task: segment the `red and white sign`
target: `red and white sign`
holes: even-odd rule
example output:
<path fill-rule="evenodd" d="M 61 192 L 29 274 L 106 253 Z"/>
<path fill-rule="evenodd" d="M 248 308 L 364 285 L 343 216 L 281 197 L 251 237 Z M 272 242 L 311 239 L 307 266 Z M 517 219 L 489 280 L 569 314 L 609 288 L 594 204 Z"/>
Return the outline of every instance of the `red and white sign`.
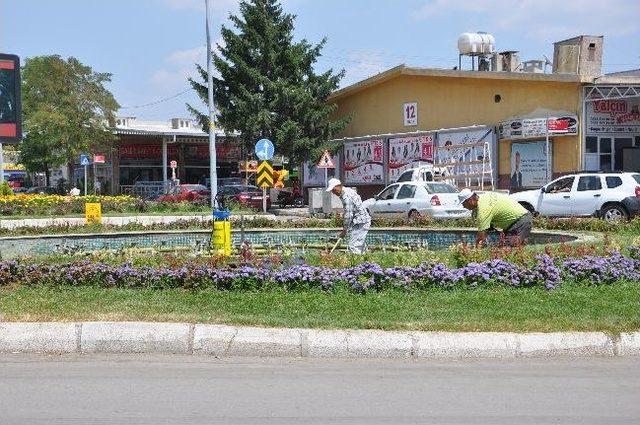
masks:
<path fill-rule="evenodd" d="M 174 169 L 177 168 L 177 161 L 173 160 L 171 161 L 170 162 L 170 168 Z"/>
<path fill-rule="evenodd" d="M 587 134 L 624 133 L 640 133 L 640 98 L 628 98 L 630 99 L 608 100 L 600 100 L 591 102 L 587 102 Z"/>
<path fill-rule="evenodd" d="M 95 154 L 94 157 L 93 162 L 96 163 L 104 164 L 105 162 L 105 155 L 103 154 Z"/>
<path fill-rule="evenodd" d="M 335 168 L 335 165 L 333 160 L 329 152 L 325 150 L 321 158 L 316 167 L 320 169 L 331 169 Z"/>
<path fill-rule="evenodd" d="M 569 129 L 569 120 L 565 119 L 556 119 L 550 118 L 547 122 L 547 127 L 549 132 L 554 134 L 563 133 L 567 133 Z"/>
<path fill-rule="evenodd" d="M 370 184 L 379 185 L 384 184 L 383 149 L 383 139 L 368 140 L 353 142 L 348 142 L 344 144 L 344 172 L 346 184 Z"/>
<path fill-rule="evenodd" d="M 424 163 L 433 163 L 433 157 L 434 139 L 433 135 L 427 135 L 423 136 L 389 139 L 389 145 L 388 167 L 389 181 L 394 183 L 404 171 Z"/>

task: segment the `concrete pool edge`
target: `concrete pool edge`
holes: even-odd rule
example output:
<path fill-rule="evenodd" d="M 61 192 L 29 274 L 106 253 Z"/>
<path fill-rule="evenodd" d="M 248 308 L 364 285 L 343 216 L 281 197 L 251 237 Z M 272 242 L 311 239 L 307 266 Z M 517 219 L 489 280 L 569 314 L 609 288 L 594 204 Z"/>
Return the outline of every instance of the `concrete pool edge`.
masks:
<path fill-rule="evenodd" d="M 384 331 L 380 330 L 272 328 L 193 323 L 123 322 L 0 322 L 0 353 L 157 353 L 202 355 L 218 357 L 366 358 L 388 358 L 429 359 L 554 357 L 558 356 L 575 357 L 596 356 L 603 357 L 640 356 L 640 332 L 625 332 L 613 335 L 602 332 L 552 332 L 546 333 L 411 331 Z"/>

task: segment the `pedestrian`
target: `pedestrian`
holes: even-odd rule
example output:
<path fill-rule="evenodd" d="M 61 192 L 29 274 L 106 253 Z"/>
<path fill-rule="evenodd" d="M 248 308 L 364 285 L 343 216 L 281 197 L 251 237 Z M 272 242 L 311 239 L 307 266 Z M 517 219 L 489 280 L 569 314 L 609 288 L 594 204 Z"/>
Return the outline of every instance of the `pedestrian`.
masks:
<path fill-rule="evenodd" d="M 363 254 L 366 250 L 366 237 L 371 225 L 371 218 L 367 210 L 363 205 L 361 198 L 354 189 L 344 187 L 339 179 L 333 178 L 329 180 L 326 191 L 334 194 L 340 198 L 344 207 L 343 228 L 339 235 L 342 238 L 349 234 L 348 248 L 350 252 L 357 254 Z"/>
<path fill-rule="evenodd" d="M 460 203 L 467 209 L 476 212 L 478 226 L 478 230 L 476 238 L 476 246 L 480 247 L 484 244 L 487 237 L 488 230 L 492 228 L 500 229 L 503 233 L 504 237 L 504 243 L 509 246 L 519 246 L 527 243 L 528 238 L 532 229 L 532 216 L 530 212 L 513 199 L 506 195 L 493 192 L 478 194 L 465 187 L 458 195 Z"/>

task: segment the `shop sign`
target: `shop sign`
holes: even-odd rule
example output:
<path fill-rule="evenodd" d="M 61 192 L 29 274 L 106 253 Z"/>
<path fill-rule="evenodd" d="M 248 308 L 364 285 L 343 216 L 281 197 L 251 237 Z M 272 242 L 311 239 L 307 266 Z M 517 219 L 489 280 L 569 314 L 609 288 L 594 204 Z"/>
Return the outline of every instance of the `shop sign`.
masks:
<path fill-rule="evenodd" d="M 119 146 L 119 154 L 121 159 L 162 159 L 162 144 L 130 144 Z M 240 160 L 241 156 L 241 148 L 235 144 L 229 143 L 220 143 L 216 145 L 216 156 L 218 161 L 223 162 L 235 162 Z M 209 160 L 209 146 L 206 144 L 185 144 L 184 153 L 187 160 Z M 178 144 L 169 144 L 167 147 L 167 154 L 174 157 L 178 156 L 179 148 Z"/>
<path fill-rule="evenodd" d="M 343 148 L 344 152 L 344 164 L 345 184 L 368 185 L 368 184 L 379 185 L 384 184 L 383 147 L 383 139 L 369 140 L 345 143 Z"/>
<path fill-rule="evenodd" d="M 97 164 L 104 164 L 105 162 L 105 155 L 103 154 L 97 154 L 95 155 L 94 156 L 94 160 L 93 162 Z"/>
<path fill-rule="evenodd" d="M 538 188 L 544 185 L 548 182 L 547 173 L 547 163 L 546 140 L 521 143 L 511 143 L 511 164 L 510 185 L 511 189 L 532 188 Z M 552 150 L 549 157 L 549 167 L 552 163 Z M 549 144 L 551 149 L 552 143 Z"/>
<path fill-rule="evenodd" d="M 578 131 L 578 121 L 577 116 L 570 116 L 533 118 L 521 119 L 515 119 L 501 122 L 499 125 L 499 135 L 500 139 L 521 139 L 545 137 L 547 133 L 547 128 L 550 135 L 575 135 Z"/>
<path fill-rule="evenodd" d="M 395 182 L 404 171 L 422 164 L 426 162 L 433 163 L 433 149 L 434 139 L 433 135 L 423 135 L 425 136 L 395 138 L 389 140 L 388 173 L 389 182 Z"/>
<path fill-rule="evenodd" d="M 616 133 L 640 133 L 640 98 L 632 98 L 630 99 L 602 100 L 587 102 L 587 134 L 593 134 Z"/>

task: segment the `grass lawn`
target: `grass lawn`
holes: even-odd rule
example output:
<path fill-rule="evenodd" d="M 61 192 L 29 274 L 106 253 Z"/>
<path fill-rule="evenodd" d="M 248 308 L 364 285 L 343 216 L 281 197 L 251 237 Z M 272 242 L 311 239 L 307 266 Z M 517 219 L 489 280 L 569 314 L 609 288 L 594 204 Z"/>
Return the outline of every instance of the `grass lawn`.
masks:
<path fill-rule="evenodd" d="M 89 287 L 29 287 L 3 288 L 0 293 L 0 313 L 5 321 L 88 321 L 92 320 L 196 322 L 279 327 L 366 328 L 393 330 L 456 331 L 604 331 L 613 333 L 640 329 L 640 282 L 627 282 L 608 286 L 589 287 L 568 284 L 550 292 L 537 288 L 520 289 L 500 288 L 469 290 L 451 290 L 433 289 L 424 291 L 406 292 L 389 290 L 379 293 L 356 294 L 343 290 L 327 293 L 316 291 L 285 292 L 281 291 L 242 292 L 122 289 L 108 289 Z"/>

